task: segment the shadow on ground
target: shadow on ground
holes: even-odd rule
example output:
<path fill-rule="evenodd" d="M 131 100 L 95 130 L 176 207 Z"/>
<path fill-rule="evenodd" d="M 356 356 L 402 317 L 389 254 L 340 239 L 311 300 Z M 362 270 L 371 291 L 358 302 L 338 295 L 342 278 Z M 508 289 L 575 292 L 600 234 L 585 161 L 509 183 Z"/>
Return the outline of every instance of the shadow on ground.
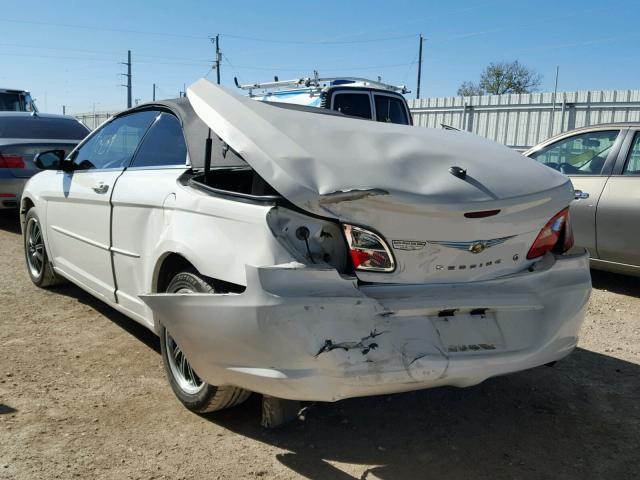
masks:
<path fill-rule="evenodd" d="M 638 277 L 602 271 L 591 270 L 592 282 L 594 288 L 610 291 L 611 292 L 640 298 L 640 280 Z"/>
<path fill-rule="evenodd" d="M 2 209 L 0 212 L 0 229 L 10 232 L 20 234 L 21 232 L 20 224 L 19 213 L 17 209 Z"/>
<path fill-rule="evenodd" d="M 332 461 L 375 466 L 360 476 L 383 479 L 442 478 L 636 478 L 640 463 L 636 448 L 640 443 L 640 418 L 638 402 L 640 391 L 640 366 L 578 348 L 573 354 L 553 368 L 543 367 L 505 377 L 492 379 L 478 386 L 466 389 L 442 388 L 389 396 L 354 399 L 316 406 L 309 414 L 305 422 L 297 422 L 277 431 L 265 431 L 259 427 L 258 402 L 209 416 L 210 420 L 233 431 L 289 451 L 277 456 L 277 460 L 302 476 L 312 479 L 351 479 L 356 478 L 331 465 Z"/>

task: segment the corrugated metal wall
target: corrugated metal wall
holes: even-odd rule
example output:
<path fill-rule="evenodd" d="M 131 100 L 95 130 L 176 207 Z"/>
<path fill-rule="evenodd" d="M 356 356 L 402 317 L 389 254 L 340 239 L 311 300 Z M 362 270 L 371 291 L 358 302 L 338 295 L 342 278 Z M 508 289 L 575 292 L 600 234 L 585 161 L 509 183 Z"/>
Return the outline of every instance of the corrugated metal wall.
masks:
<path fill-rule="evenodd" d="M 612 90 L 598 91 L 558 92 L 554 108 L 554 93 L 542 93 L 493 95 L 465 97 L 452 97 L 430 98 L 409 101 L 415 125 L 438 128 L 443 124 L 475 133 L 511 147 L 524 150 L 556 134 L 583 126 L 613 122 L 640 121 L 640 90 Z"/>
<path fill-rule="evenodd" d="M 85 125 L 90 129 L 93 130 L 113 115 L 119 112 L 114 111 L 112 112 L 101 111 L 103 112 L 93 112 L 73 114 L 74 117 Z"/>

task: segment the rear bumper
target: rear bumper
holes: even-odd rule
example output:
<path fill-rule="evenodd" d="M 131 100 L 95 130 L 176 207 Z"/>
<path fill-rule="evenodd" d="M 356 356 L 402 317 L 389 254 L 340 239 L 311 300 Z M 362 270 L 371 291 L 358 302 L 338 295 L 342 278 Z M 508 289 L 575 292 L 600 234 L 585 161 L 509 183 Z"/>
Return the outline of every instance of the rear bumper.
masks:
<path fill-rule="evenodd" d="M 7 172 L 4 175 L 0 174 L 0 209 L 15 208 L 19 207 L 22 194 L 25 185 L 29 178 L 17 178 Z"/>
<path fill-rule="evenodd" d="M 162 324 L 170 331 L 200 376 L 212 384 L 230 384 L 277 397 L 300 400 L 332 401 L 344 398 L 407 391 L 444 385 L 471 386 L 490 377 L 535 367 L 564 357 L 575 347 L 591 289 L 588 254 L 555 257 L 549 255 L 535 265 L 535 269 L 495 280 L 462 284 L 402 285 L 375 285 L 357 286 L 354 281 L 340 277 L 335 271 L 299 266 L 247 267 L 247 289 L 243 294 L 209 295 L 158 294 L 142 296 Z"/>

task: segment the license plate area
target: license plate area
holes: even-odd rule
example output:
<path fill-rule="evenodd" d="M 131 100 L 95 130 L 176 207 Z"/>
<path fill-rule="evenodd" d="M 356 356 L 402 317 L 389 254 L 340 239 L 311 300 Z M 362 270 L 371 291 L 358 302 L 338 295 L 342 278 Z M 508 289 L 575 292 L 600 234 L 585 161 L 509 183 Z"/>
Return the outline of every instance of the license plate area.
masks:
<path fill-rule="evenodd" d="M 479 314 L 477 309 L 464 312 L 458 311 L 443 311 L 438 317 L 429 317 L 439 335 L 444 351 L 451 354 L 462 353 L 486 353 L 504 349 L 505 345 L 505 340 L 499 326 L 494 312 L 484 310 Z"/>

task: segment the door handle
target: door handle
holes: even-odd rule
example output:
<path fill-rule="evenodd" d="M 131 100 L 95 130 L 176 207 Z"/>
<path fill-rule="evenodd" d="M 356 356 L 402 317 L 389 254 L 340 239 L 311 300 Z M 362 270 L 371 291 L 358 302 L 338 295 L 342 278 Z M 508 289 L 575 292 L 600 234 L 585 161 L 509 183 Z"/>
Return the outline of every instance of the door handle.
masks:
<path fill-rule="evenodd" d="M 581 190 L 575 190 L 574 194 L 575 192 L 574 198 L 577 199 L 585 199 L 589 198 L 589 193 L 585 192 L 584 192 Z"/>
<path fill-rule="evenodd" d="M 101 194 L 107 193 L 107 192 L 109 189 L 109 185 L 108 185 L 101 182 L 96 186 L 92 188 L 96 193 Z"/>

